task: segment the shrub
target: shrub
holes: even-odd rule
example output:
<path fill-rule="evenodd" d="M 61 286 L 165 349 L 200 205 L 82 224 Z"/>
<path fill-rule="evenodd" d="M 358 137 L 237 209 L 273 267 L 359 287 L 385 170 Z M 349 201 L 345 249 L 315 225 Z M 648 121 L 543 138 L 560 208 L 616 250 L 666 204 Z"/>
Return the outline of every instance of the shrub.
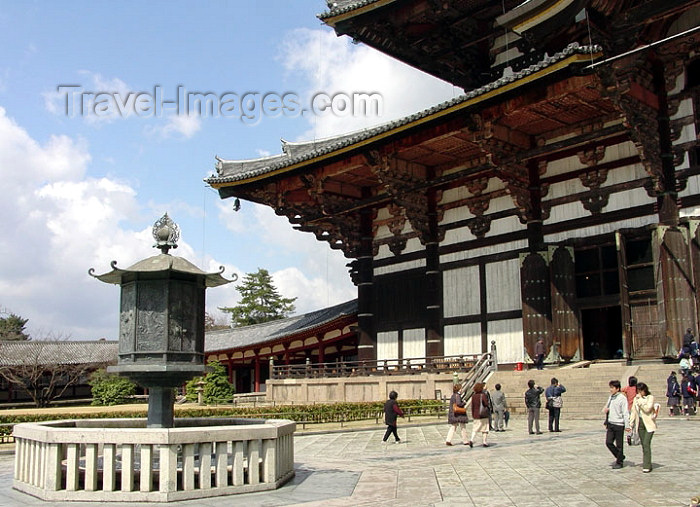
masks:
<path fill-rule="evenodd" d="M 199 381 L 204 381 L 203 390 L 203 400 L 206 405 L 213 404 L 230 403 L 235 393 L 235 387 L 229 382 L 225 367 L 217 361 L 208 363 L 209 372 L 203 377 L 195 377 L 186 383 L 186 397 L 187 401 L 196 402 L 198 398 L 197 389 Z"/>
<path fill-rule="evenodd" d="M 94 372 L 91 376 L 89 382 L 92 389 L 92 394 L 93 398 L 92 405 L 104 406 L 115 405 L 123 403 L 135 393 L 135 384 L 126 378 L 107 373 L 103 368 Z"/>

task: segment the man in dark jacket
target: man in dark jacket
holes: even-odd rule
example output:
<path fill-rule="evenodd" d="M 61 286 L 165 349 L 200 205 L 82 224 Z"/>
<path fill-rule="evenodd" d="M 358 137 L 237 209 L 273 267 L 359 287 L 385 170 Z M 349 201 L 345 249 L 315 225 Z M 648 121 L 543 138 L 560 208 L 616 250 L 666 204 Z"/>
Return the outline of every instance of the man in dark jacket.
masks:
<path fill-rule="evenodd" d="M 386 442 L 391 434 L 393 434 L 396 442 L 400 442 L 400 439 L 397 433 L 397 416 L 403 417 L 404 413 L 400 408 L 396 400 L 399 394 L 395 391 L 391 391 L 389 394 L 389 398 L 385 403 L 384 407 L 385 421 L 388 426 L 382 441 Z"/>
<path fill-rule="evenodd" d="M 549 432 L 560 432 L 559 423 L 561 408 L 563 405 L 561 394 L 566 392 L 566 388 L 558 382 L 558 379 L 552 377 L 551 384 L 545 391 L 545 395 L 547 402 L 547 407 L 549 411 Z"/>
<path fill-rule="evenodd" d="M 545 390 L 539 386 L 535 386 L 535 380 L 528 380 L 528 389 L 525 393 L 525 402 L 528 412 L 528 430 L 529 434 L 534 434 L 533 429 L 533 421 L 535 425 L 536 434 L 541 434 L 539 423 L 539 416 L 541 405 L 540 396 Z"/>

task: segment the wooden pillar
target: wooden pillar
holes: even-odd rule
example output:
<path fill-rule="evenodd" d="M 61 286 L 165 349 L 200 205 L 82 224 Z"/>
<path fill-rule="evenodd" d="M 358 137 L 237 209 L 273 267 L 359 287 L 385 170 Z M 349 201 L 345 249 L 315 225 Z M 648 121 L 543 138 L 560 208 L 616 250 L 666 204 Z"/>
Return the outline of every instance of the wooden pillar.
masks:
<path fill-rule="evenodd" d="M 227 355 L 227 359 L 228 377 L 228 381 L 233 384 L 233 362 L 232 355 L 228 354 Z"/>
<path fill-rule="evenodd" d="M 426 317 L 426 356 L 431 357 L 444 356 L 444 345 L 443 332 L 441 324 L 442 310 L 442 290 L 439 254 L 439 242 L 440 238 L 438 227 L 437 196 L 435 190 L 429 190 L 428 195 L 428 219 L 429 237 L 426 243 Z"/>
<path fill-rule="evenodd" d="M 360 254 L 357 260 L 358 282 L 358 360 L 363 361 L 376 361 L 376 337 L 374 311 L 373 252 L 372 217 L 372 210 L 367 208 L 360 211 L 360 223 L 361 231 Z"/>
<path fill-rule="evenodd" d="M 325 346 L 322 342 L 322 336 L 317 336 L 318 342 L 318 347 L 319 351 L 318 356 L 318 362 L 320 363 L 324 363 L 325 361 Z"/>
<path fill-rule="evenodd" d="M 260 392 L 260 358 L 257 350 L 254 360 L 254 392 Z"/>

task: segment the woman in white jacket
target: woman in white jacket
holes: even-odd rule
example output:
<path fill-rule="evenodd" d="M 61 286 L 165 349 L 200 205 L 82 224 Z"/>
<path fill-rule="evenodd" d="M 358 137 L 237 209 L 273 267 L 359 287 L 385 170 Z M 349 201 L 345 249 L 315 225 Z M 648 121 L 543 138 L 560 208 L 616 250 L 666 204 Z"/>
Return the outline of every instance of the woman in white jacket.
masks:
<path fill-rule="evenodd" d="M 640 381 L 637 385 L 637 395 L 635 396 L 630 417 L 630 428 L 636 427 L 640 438 L 643 454 L 643 473 L 651 473 L 652 467 L 651 442 L 653 435 L 657 428 L 655 420 L 656 418 L 656 410 L 654 401 L 654 397 L 650 394 L 648 386 Z"/>

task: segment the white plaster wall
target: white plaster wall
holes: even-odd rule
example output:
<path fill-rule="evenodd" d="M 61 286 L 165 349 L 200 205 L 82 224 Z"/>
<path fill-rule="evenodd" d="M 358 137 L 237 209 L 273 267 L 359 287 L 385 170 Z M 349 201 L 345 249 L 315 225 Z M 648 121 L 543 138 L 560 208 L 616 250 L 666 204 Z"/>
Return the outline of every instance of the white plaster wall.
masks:
<path fill-rule="evenodd" d="M 480 313 L 480 299 L 479 276 L 478 266 L 470 266 L 461 268 L 443 271 L 443 317 L 449 317 L 471 315 Z"/>
<path fill-rule="evenodd" d="M 452 262 L 484 256 L 520 249 L 527 247 L 527 239 L 515 241 L 480 248 L 475 250 L 456 252 L 440 256 L 440 262 L 445 263 Z"/>
<path fill-rule="evenodd" d="M 426 259 L 418 259 L 412 261 L 391 265 L 374 268 L 374 274 L 375 276 L 404 271 L 414 269 L 421 268 L 425 268 L 426 264 Z M 380 257 L 376 257 L 377 260 Z"/>
<path fill-rule="evenodd" d="M 646 192 L 646 190 L 642 188 L 637 188 L 621 192 L 616 193 L 609 196 L 608 204 L 603 209 L 604 212 L 612 211 L 630 208 L 649 203 L 650 199 Z"/>
<path fill-rule="evenodd" d="M 474 323 L 470 324 L 463 324 L 444 326 L 444 355 L 477 354 L 482 353 L 481 346 L 481 327 L 479 323 Z"/>
<path fill-rule="evenodd" d="M 403 359 L 418 358 L 426 358 L 426 351 L 425 328 L 419 328 L 417 329 L 408 329 L 403 331 Z"/>
<path fill-rule="evenodd" d="M 493 312 L 514 310 L 518 310 L 522 309 L 521 300 L 520 275 L 520 263 L 519 259 L 513 259 L 511 260 L 486 264 L 487 312 Z"/>
<path fill-rule="evenodd" d="M 553 234 L 545 235 L 545 242 L 550 243 L 554 243 L 567 240 L 568 239 L 594 236 L 612 232 L 622 228 L 634 228 L 643 227 L 650 224 L 654 224 L 658 222 L 658 215 L 651 215 L 643 217 L 602 224 L 571 231 L 567 231 Z"/>
<path fill-rule="evenodd" d="M 522 325 L 522 319 L 510 319 L 507 320 L 488 322 L 487 326 L 488 344 L 490 350 L 492 340 L 496 342 L 498 361 L 500 363 L 507 363 L 522 362 L 524 357 L 524 343 Z"/>
<path fill-rule="evenodd" d="M 391 331 L 387 332 L 381 332 L 377 333 L 377 360 L 381 361 L 387 359 L 395 359 L 399 357 L 398 336 L 398 331 Z M 396 361 L 390 361 L 390 364 L 396 364 Z"/>

